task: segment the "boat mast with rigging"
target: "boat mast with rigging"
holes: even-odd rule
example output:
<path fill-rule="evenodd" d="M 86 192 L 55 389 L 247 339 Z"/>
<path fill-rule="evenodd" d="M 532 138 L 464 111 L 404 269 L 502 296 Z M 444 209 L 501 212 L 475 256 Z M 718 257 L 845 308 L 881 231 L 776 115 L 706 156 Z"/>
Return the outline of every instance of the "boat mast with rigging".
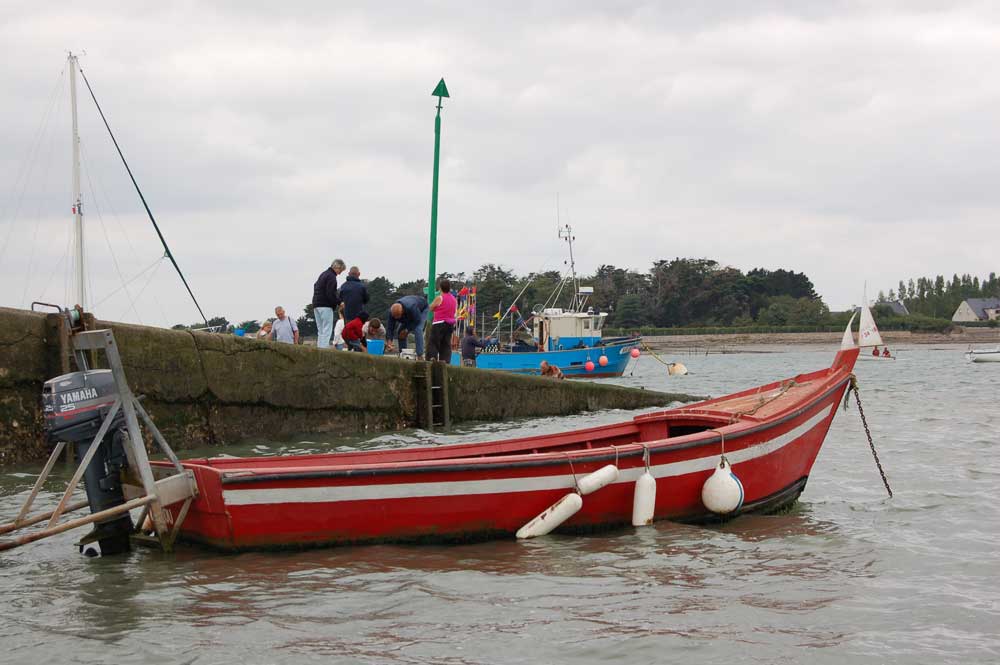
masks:
<path fill-rule="evenodd" d="M 72 164 L 74 228 L 73 241 L 75 264 L 76 296 L 77 304 L 86 310 L 88 306 L 85 273 L 85 257 L 80 169 L 80 140 L 78 124 L 76 83 L 76 73 L 78 66 L 77 56 L 69 51 L 68 58 L 68 64 L 70 76 L 70 95 L 72 118 Z"/>

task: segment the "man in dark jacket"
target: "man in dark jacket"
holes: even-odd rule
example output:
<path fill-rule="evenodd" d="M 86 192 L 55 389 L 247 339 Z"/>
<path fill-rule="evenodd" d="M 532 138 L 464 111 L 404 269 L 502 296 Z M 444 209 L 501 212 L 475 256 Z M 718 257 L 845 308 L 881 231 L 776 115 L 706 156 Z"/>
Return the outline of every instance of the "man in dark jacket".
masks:
<path fill-rule="evenodd" d="M 479 339 L 476 335 L 473 327 L 467 327 L 466 333 L 461 342 L 461 346 L 462 366 L 476 367 L 476 360 L 477 348 L 482 349 L 487 349 L 487 342 Z"/>
<path fill-rule="evenodd" d="M 387 342 L 391 343 L 398 339 L 400 350 L 406 349 L 406 339 L 411 333 L 415 338 L 415 342 L 417 357 L 422 359 L 424 351 L 424 327 L 429 307 L 426 297 L 418 295 L 406 295 L 397 300 L 390 308 L 386 323 Z"/>
<path fill-rule="evenodd" d="M 360 270 L 356 265 L 350 268 L 346 280 L 340 288 L 338 295 L 341 302 L 344 308 L 344 317 L 345 321 L 349 322 L 357 318 L 364 309 L 365 304 L 369 303 L 369 296 L 366 286 L 360 279 Z"/>
<path fill-rule="evenodd" d="M 312 301 L 318 334 L 317 343 L 317 348 L 329 348 L 334 326 L 334 313 L 339 305 L 337 280 L 339 275 L 345 268 L 345 263 L 340 259 L 335 259 L 329 268 L 322 272 L 314 284 L 314 292 Z"/>

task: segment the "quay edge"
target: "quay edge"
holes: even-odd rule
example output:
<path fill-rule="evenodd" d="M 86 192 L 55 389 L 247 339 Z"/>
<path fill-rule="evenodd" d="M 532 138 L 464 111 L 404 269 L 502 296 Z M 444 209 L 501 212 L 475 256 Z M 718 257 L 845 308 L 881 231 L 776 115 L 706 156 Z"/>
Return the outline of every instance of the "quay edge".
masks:
<path fill-rule="evenodd" d="M 146 408 L 175 451 L 208 445 L 222 446 L 253 437 L 280 439 L 303 433 L 351 433 L 395 430 L 425 424 L 427 363 L 271 343 L 228 335 L 172 330 L 97 320 L 96 328 L 110 327 L 115 334 L 130 385 L 136 394 L 144 395 Z M 0 307 L 0 465 L 45 459 L 48 452 L 42 438 L 41 387 L 45 380 L 72 370 L 68 338 L 60 316 Z M 450 423 L 566 415 L 592 410 L 649 408 L 702 398 L 581 381 L 560 381 L 459 367 L 446 367 Z"/>

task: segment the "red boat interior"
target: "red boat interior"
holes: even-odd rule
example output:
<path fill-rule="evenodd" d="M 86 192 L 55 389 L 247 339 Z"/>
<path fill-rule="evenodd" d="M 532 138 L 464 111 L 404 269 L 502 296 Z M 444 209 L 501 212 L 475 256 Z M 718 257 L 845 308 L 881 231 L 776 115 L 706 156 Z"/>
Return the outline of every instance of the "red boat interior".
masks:
<path fill-rule="evenodd" d="M 807 403 L 818 393 L 841 381 L 852 370 L 854 358 L 841 352 L 832 367 L 720 398 L 705 401 L 685 407 L 645 414 L 620 423 L 560 433 L 488 442 L 329 454 L 275 457 L 197 459 L 184 462 L 188 466 L 209 467 L 230 477 L 244 474 L 292 472 L 306 470 L 368 467 L 488 458 L 559 454 L 658 442 L 668 446 L 697 440 L 699 434 L 714 430 L 728 433 L 782 416 Z"/>

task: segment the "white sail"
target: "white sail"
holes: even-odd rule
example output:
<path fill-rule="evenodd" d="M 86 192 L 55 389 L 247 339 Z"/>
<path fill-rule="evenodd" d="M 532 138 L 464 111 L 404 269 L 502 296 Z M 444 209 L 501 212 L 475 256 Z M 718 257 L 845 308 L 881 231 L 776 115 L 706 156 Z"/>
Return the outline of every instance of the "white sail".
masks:
<path fill-rule="evenodd" d="M 841 349 L 844 350 L 855 348 L 855 342 L 852 331 L 852 325 L 857 313 L 854 313 L 848 323 L 842 339 Z"/>
<path fill-rule="evenodd" d="M 884 344 L 877 327 L 870 309 L 866 304 L 861 307 L 861 314 L 859 334 L 859 347 L 865 347 L 879 346 Z"/>

